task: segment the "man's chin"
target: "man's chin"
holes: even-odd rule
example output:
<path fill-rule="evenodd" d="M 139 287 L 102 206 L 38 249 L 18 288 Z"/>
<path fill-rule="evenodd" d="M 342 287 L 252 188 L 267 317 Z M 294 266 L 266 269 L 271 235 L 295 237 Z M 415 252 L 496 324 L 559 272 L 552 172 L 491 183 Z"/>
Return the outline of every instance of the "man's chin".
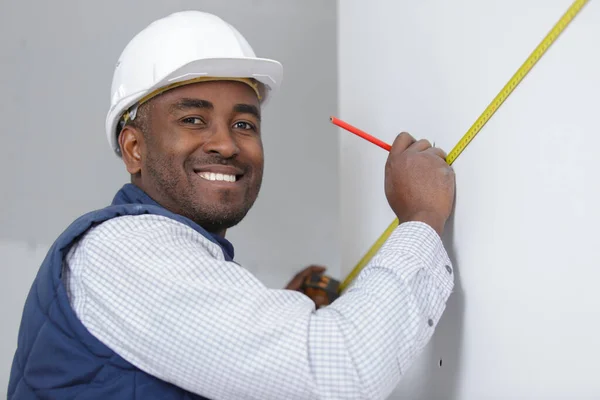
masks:
<path fill-rule="evenodd" d="M 249 211 L 241 207 L 235 210 L 216 210 L 208 215 L 204 212 L 201 212 L 194 216 L 193 221 L 211 233 L 218 233 L 233 227 L 240 223 Z"/>

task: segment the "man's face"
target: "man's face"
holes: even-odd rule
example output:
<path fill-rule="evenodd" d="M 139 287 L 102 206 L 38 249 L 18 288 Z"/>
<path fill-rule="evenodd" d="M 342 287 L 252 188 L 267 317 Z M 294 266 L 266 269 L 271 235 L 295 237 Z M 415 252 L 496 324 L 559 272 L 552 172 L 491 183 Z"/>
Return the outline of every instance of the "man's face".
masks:
<path fill-rule="evenodd" d="M 262 180 L 264 160 L 260 128 L 260 105 L 255 92 L 246 84 L 230 81 L 215 81 L 188 85 L 173 89 L 151 100 L 146 111 L 147 122 L 144 134 L 139 141 L 139 172 L 134 175 L 134 182 L 156 201 L 169 210 L 190 218 L 210 232 L 224 234 L 225 230 L 241 221 L 254 203 L 258 195 Z"/>

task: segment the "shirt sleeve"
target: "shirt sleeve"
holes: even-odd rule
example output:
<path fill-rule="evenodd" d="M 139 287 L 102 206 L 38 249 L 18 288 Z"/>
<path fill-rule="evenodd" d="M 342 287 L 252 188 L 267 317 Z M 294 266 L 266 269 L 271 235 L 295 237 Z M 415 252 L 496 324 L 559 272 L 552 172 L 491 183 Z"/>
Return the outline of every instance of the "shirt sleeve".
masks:
<path fill-rule="evenodd" d="M 234 262 L 225 261 L 219 247 L 192 229 L 171 219 L 153 215 L 116 217 L 92 229 L 71 250 L 66 258 L 64 278 L 73 308 L 85 327 L 101 341 L 141 370 L 194 393 L 213 399 L 383 399 L 390 395 L 402 375 L 429 340 L 453 288 L 452 267 L 439 236 L 426 224 L 415 222 L 400 225 L 347 291 L 329 306 L 316 310 L 313 301 L 298 291 L 268 289 L 249 272 Z"/>

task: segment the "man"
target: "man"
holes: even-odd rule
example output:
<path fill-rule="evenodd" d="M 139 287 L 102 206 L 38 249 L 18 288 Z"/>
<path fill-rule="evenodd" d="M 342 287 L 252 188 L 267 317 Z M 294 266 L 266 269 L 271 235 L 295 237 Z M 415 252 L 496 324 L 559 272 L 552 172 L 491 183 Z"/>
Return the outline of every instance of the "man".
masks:
<path fill-rule="evenodd" d="M 454 177 L 442 151 L 405 133 L 396 137 L 386 165 L 385 194 L 401 224 L 347 292 L 330 305 L 317 310 L 312 300 L 296 290 L 269 290 L 234 260 L 233 246 L 225 238 L 226 230 L 240 222 L 254 203 L 262 181 L 263 153 L 261 134 L 261 109 L 280 84 L 283 68 L 275 61 L 256 58 L 249 44 L 233 27 L 213 15 L 191 11 L 171 15 L 150 25 L 129 42 L 116 65 L 106 126 L 108 140 L 131 174 L 131 183 L 122 187 L 109 207 L 80 217 L 55 242 L 40 269 L 26 303 L 8 390 L 10 399 L 341 399 L 386 398 L 429 340 L 453 287 L 452 268 L 440 238 L 453 204 Z M 287 289 L 298 287 L 298 278 Z M 306 272 L 323 272 L 317 267 Z"/>

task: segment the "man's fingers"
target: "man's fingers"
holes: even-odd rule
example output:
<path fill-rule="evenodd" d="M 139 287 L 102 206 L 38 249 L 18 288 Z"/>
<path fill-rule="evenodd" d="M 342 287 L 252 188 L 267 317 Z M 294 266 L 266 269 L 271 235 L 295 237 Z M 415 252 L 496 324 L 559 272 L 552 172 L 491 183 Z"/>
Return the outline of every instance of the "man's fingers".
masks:
<path fill-rule="evenodd" d="M 304 277 L 311 274 L 316 273 L 321 273 L 325 271 L 326 269 L 325 267 L 317 265 L 310 265 L 296 274 L 295 277 Z"/>
<path fill-rule="evenodd" d="M 305 279 L 309 276 L 313 274 L 318 274 L 322 273 L 326 271 L 326 267 L 317 265 L 311 265 L 296 274 L 286 287 L 286 289 L 295 290 L 299 290 L 303 283 Z"/>
<path fill-rule="evenodd" d="M 426 151 L 434 154 L 445 160 L 447 156 L 446 152 L 444 152 L 441 148 L 435 147 L 431 147 L 424 150 Z"/>
<path fill-rule="evenodd" d="M 308 267 L 315 272 L 324 272 L 326 269 L 326 267 L 318 265 L 312 265 Z"/>
<path fill-rule="evenodd" d="M 401 132 L 395 139 L 392 145 L 392 150 L 402 152 L 412 145 L 412 144 L 416 142 L 415 138 L 410 135 L 410 134 L 406 132 Z"/>
<path fill-rule="evenodd" d="M 409 150 L 419 152 L 429 152 L 445 160 L 447 156 L 447 153 L 441 149 L 432 145 L 430 141 L 425 139 L 417 140 L 411 135 L 406 132 L 401 132 L 395 139 L 392 145 L 392 152 L 403 152 Z"/>
<path fill-rule="evenodd" d="M 325 267 L 317 265 L 312 265 L 308 267 L 303 271 L 303 275 L 306 276 L 314 274 L 318 274 L 323 273 L 326 269 Z"/>
<path fill-rule="evenodd" d="M 425 139 L 421 139 L 412 144 L 409 149 L 411 150 L 418 151 L 424 151 L 432 147 L 431 143 L 427 140 Z"/>

